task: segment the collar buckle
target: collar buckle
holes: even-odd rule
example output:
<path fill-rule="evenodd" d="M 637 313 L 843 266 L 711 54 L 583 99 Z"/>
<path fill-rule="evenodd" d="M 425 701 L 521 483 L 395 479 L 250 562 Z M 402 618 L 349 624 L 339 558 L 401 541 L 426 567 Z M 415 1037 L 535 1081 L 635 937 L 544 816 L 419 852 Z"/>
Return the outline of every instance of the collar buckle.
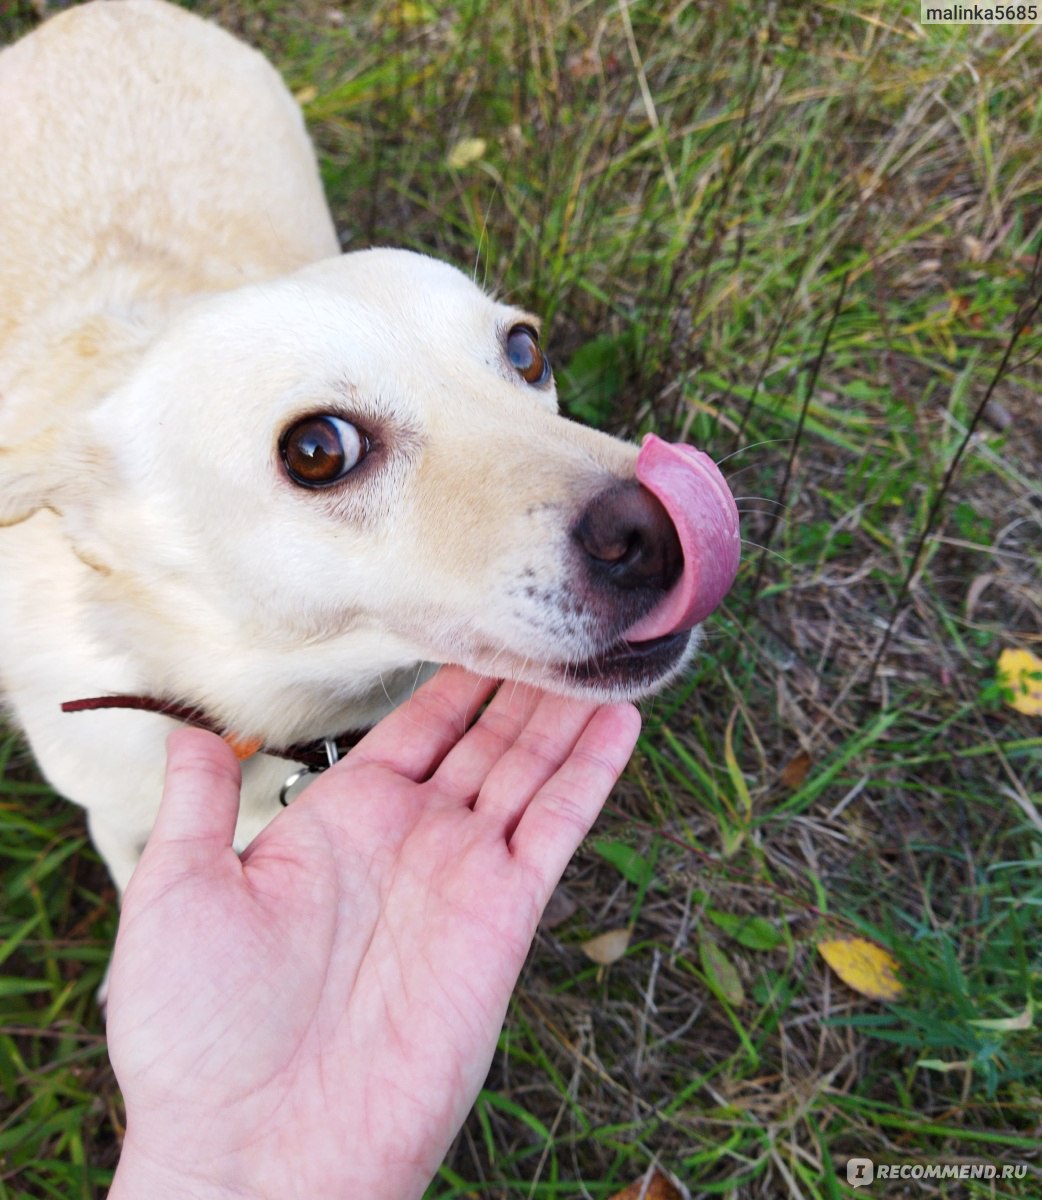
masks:
<path fill-rule="evenodd" d="M 290 774 L 281 786 L 279 793 L 279 803 L 286 808 L 304 788 L 296 786 L 311 776 L 321 775 L 326 770 L 336 765 L 340 758 L 339 748 L 334 738 L 324 738 L 321 743 L 327 758 L 327 766 L 306 766 Z"/>

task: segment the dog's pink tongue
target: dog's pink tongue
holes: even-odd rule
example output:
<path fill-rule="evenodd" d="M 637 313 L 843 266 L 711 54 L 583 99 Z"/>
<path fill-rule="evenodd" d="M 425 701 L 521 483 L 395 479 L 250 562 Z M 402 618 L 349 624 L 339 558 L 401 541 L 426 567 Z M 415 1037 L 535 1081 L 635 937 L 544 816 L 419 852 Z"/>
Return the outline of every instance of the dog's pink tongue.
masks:
<path fill-rule="evenodd" d="M 731 492 L 713 460 L 707 454 L 685 445 L 670 444 L 651 434 L 645 438 L 635 466 L 638 481 L 656 496 L 674 523 L 684 558 L 681 576 L 660 604 L 624 633 L 627 641 L 645 641 L 690 628 L 701 622 L 719 605 L 731 587 L 737 572 L 740 548 L 738 511 Z"/>

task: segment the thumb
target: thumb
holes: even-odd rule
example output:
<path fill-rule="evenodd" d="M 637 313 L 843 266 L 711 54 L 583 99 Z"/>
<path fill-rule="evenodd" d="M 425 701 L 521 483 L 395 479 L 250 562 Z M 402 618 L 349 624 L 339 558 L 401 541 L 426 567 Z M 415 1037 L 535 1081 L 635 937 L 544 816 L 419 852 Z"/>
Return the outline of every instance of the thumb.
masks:
<path fill-rule="evenodd" d="M 200 729 L 180 728 L 170 735 L 167 742 L 167 762 L 164 791 L 158 815 L 148 843 L 148 849 L 170 843 L 193 843 L 197 849 L 216 854 L 231 847 L 239 808 L 241 777 L 239 764 L 231 748 L 218 736 Z"/>

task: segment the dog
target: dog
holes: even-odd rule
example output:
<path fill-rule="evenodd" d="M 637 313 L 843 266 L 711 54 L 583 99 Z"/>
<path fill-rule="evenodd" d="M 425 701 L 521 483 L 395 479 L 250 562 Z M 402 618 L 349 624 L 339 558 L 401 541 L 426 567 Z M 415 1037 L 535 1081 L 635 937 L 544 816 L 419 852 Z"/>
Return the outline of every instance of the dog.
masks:
<path fill-rule="evenodd" d="M 456 268 L 417 253 L 382 248 L 341 255 L 301 113 L 271 64 L 217 26 L 160 0 L 99 0 L 61 13 L 0 54 L 0 633 L 0 692 L 51 785 L 87 810 L 91 836 L 118 889 L 125 889 L 158 810 L 168 730 L 184 719 L 227 733 L 244 759 L 239 849 L 276 815 L 288 781 L 345 733 L 371 727 L 440 662 L 598 700 L 644 697 L 681 673 L 698 643 L 698 626 L 728 592 L 738 566 L 738 512 L 722 475 L 706 454 L 651 437 L 639 448 L 561 417 L 536 316 L 491 298 Z"/>

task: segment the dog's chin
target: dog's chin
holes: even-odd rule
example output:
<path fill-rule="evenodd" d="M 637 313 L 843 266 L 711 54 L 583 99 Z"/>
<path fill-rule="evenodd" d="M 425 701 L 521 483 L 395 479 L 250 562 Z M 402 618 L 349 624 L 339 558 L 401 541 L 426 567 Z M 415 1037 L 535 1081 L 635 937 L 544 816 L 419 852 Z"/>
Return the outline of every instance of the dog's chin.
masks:
<path fill-rule="evenodd" d="M 639 700 L 661 689 L 677 676 L 689 662 L 700 639 L 699 630 L 681 631 L 643 642 L 619 642 L 585 659 L 549 666 L 541 685 L 551 690 L 601 702 L 610 702 Z"/>
<path fill-rule="evenodd" d="M 490 643 L 458 645 L 451 653 L 426 652 L 427 661 L 455 663 L 477 674 L 493 679 L 527 684 L 549 692 L 601 703 L 636 701 L 655 694 L 681 674 L 690 662 L 701 640 L 701 629 L 697 627 L 653 639 L 630 642 L 618 638 L 587 655 L 580 654 L 567 658 L 540 658 Z"/>

